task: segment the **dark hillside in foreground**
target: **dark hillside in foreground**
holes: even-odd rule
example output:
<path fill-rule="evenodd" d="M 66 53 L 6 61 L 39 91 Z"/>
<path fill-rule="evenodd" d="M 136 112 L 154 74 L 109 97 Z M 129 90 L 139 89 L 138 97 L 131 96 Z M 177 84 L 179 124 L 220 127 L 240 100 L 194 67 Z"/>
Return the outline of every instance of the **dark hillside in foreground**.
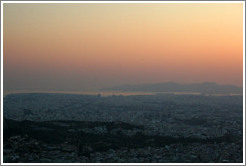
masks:
<path fill-rule="evenodd" d="M 137 159 L 144 157 L 148 157 L 151 152 L 152 158 L 146 158 L 146 162 L 157 162 L 162 160 L 162 162 L 207 162 L 204 156 L 206 152 L 200 152 L 196 154 L 191 154 L 192 151 L 184 153 L 183 150 L 191 148 L 196 149 L 198 145 L 207 147 L 220 146 L 233 144 L 235 146 L 241 147 L 241 143 L 238 138 L 234 137 L 233 134 L 228 133 L 223 136 L 204 139 L 192 137 L 176 137 L 152 135 L 146 135 L 141 132 L 144 128 L 143 126 L 137 126 L 120 122 L 89 122 L 67 121 L 31 122 L 33 121 L 17 121 L 5 119 L 5 124 L 9 124 L 4 130 L 4 162 L 77 162 L 97 162 L 97 158 L 96 154 L 103 154 L 107 156 L 103 158 L 101 162 L 116 162 L 117 157 L 121 157 L 122 162 L 129 162 L 128 160 L 127 153 L 130 153 L 133 149 L 137 151 L 143 149 L 142 154 L 137 152 Z M 217 156 L 210 159 L 210 161 L 217 162 L 222 160 L 220 156 Z M 152 156 L 159 155 L 160 151 L 164 152 L 163 157 L 158 159 Z M 138 130 L 135 134 L 128 135 L 123 131 L 133 131 Z M 124 156 L 113 157 L 118 151 L 126 156 Z M 175 154 L 183 155 L 182 159 L 175 159 Z M 233 161 L 236 156 L 232 157 L 232 163 Z M 153 149 L 153 153 L 149 150 Z M 70 158 L 66 158 L 66 156 L 70 156 Z M 145 152 L 147 147 L 147 153 Z"/>

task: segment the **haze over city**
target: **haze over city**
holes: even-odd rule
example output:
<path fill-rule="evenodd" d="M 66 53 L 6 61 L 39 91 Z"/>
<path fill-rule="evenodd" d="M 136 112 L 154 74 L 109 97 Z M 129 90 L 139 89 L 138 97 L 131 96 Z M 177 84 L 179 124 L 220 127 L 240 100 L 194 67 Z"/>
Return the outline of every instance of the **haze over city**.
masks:
<path fill-rule="evenodd" d="M 219 3 L 203 4 L 199 3 L 161 4 L 99 4 L 4 4 L 3 18 L 3 48 L 4 90 L 90 90 L 128 84 L 158 83 L 171 81 L 180 83 L 215 82 L 221 84 L 229 84 L 243 87 L 243 3 Z"/>
<path fill-rule="evenodd" d="M 163 2 L 159 3 L 121 3 L 88 2 L 59 3 L 7 2 L 3 3 L 3 55 L 3 67 L 2 124 L 2 136 L 1 163 L 64 163 L 145 163 L 212 163 L 230 163 L 245 164 L 244 157 L 244 113 L 243 62 L 244 8 L 245 2 L 207 3 L 176 2 L 172 3 Z"/>

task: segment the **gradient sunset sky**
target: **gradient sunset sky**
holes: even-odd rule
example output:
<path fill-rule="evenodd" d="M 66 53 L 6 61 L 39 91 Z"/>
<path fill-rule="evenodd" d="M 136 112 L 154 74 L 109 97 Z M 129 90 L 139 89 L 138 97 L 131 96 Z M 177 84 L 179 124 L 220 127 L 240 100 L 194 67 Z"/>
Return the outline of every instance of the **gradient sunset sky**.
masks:
<path fill-rule="evenodd" d="M 28 4 L 3 4 L 3 83 L 4 90 L 78 90 L 85 91 L 105 87 L 128 84 L 135 84 L 169 82 L 189 83 L 210 81 L 222 84 L 231 84 L 243 87 L 243 3 L 178 3 L 172 4 L 168 3 L 148 4 L 87 4 L 83 3 L 75 4 Z"/>

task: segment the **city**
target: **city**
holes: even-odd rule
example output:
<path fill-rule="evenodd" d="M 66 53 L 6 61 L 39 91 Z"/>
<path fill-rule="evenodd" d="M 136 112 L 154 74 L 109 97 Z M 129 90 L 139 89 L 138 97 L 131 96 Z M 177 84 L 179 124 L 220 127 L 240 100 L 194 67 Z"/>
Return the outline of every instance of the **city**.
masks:
<path fill-rule="evenodd" d="M 4 98 L 4 145 L 8 145 L 13 140 L 18 141 L 28 139 L 33 141 L 26 141 L 27 146 L 33 142 L 40 145 L 38 155 L 46 154 L 43 158 L 39 156 L 30 160 L 31 152 L 20 153 L 23 155 L 27 155 L 26 159 L 21 156 L 11 148 L 4 148 L 4 159 L 8 162 L 53 162 L 155 162 L 234 162 L 242 162 L 243 154 L 243 120 L 242 116 L 243 104 L 243 100 L 242 96 L 220 96 L 160 94 L 152 95 L 134 95 L 130 96 L 116 95 L 109 96 L 91 95 L 53 94 L 32 93 L 30 94 L 13 94 L 9 95 Z M 52 134 L 54 139 L 68 135 L 64 140 L 53 142 L 47 141 L 49 134 Z M 24 125 L 23 134 L 20 129 L 16 132 L 14 126 L 20 127 Z M 47 138 L 39 137 L 42 132 Z M 13 158 L 14 152 L 20 158 Z M 59 161 L 57 156 L 62 156 L 63 160 Z M 52 159 L 50 153 L 54 153 L 53 157 L 57 159 Z M 72 157 L 66 158 L 67 154 L 72 155 Z M 56 132 L 52 130 L 58 130 L 63 133 Z M 38 131 L 38 136 L 34 134 Z M 5 130 L 7 134 L 5 138 Z"/>

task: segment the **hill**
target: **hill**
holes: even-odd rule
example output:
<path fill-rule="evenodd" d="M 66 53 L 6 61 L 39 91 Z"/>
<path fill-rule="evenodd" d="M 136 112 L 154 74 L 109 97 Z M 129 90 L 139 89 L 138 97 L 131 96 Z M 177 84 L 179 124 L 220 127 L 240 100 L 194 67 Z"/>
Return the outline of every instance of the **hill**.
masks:
<path fill-rule="evenodd" d="M 118 86 L 110 88 L 106 88 L 102 90 L 113 91 L 129 91 L 133 92 L 137 91 L 146 92 L 193 92 L 209 94 L 243 94 L 243 88 L 237 86 L 231 85 L 220 85 L 216 83 L 212 82 L 195 83 L 187 84 L 183 84 L 172 82 L 168 82 L 164 83 L 148 84 L 126 85 Z"/>

